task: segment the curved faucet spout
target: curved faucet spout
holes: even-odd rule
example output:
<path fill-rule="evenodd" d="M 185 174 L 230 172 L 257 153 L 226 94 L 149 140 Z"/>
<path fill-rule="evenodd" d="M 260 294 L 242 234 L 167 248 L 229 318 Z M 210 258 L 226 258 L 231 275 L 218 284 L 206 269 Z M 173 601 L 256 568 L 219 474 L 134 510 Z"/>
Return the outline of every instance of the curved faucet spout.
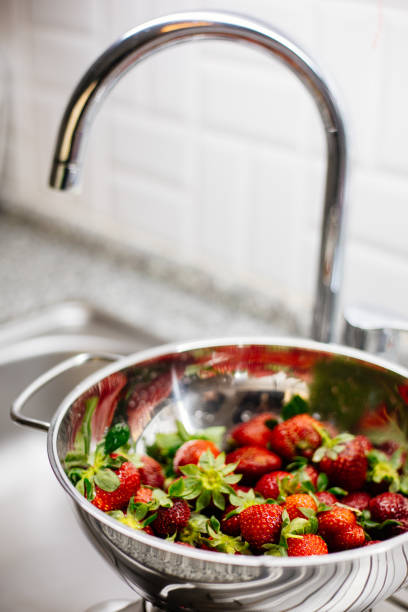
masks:
<path fill-rule="evenodd" d="M 181 13 L 153 20 L 135 28 L 126 34 L 103 53 L 83 76 L 73 93 L 61 121 L 50 179 L 50 185 L 63 191 L 70 189 L 79 182 L 86 141 L 94 117 L 105 97 L 125 73 L 151 54 L 176 44 L 195 39 L 213 39 L 243 42 L 274 56 L 284 64 L 300 79 L 312 96 L 317 106 L 323 123 L 327 145 L 327 170 L 317 285 L 312 324 L 312 338 L 323 341 L 332 341 L 335 333 L 337 303 L 340 286 L 343 254 L 344 190 L 346 172 L 346 135 L 341 113 L 331 90 L 319 70 L 308 56 L 285 36 L 262 23 L 237 15 L 227 13 L 201 12 Z"/>

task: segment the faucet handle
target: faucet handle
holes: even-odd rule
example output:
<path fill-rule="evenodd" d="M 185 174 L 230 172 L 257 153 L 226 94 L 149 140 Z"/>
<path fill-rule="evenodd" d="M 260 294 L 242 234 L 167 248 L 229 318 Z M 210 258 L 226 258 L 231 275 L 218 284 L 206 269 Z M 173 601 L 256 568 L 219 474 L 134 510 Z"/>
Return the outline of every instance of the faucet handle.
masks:
<path fill-rule="evenodd" d="M 346 345 L 380 355 L 390 359 L 406 362 L 408 358 L 407 347 L 403 348 L 404 339 L 408 339 L 403 332 L 408 332 L 408 319 L 396 313 L 381 309 L 376 309 L 370 306 L 360 305 L 353 305 L 348 307 L 344 311 L 344 316 L 345 324 L 343 334 L 343 341 Z"/>

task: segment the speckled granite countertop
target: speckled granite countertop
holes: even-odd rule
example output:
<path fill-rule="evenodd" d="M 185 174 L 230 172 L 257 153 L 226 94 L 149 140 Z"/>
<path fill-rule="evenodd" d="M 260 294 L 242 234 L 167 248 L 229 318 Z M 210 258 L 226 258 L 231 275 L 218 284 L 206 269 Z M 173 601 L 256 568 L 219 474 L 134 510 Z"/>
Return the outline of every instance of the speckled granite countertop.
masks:
<path fill-rule="evenodd" d="M 0 264 L 0 322 L 2 323 L 42 307 L 69 299 L 87 300 L 168 341 L 179 341 L 235 335 L 297 335 L 296 326 L 293 319 L 283 313 L 277 314 L 272 310 L 266 316 L 267 304 L 246 304 L 240 295 L 225 295 L 205 278 L 198 278 L 190 271 L 191 278 L 180 281 L 180 272 L 168 264 L 132 254 L 121 253 L 116 249 L 99 244 L 93 240 L 85 241 L 82 236 L 73 235 L 38 220 L 29 220 L 0 212 L 0 241 L 2 257 Z"/>

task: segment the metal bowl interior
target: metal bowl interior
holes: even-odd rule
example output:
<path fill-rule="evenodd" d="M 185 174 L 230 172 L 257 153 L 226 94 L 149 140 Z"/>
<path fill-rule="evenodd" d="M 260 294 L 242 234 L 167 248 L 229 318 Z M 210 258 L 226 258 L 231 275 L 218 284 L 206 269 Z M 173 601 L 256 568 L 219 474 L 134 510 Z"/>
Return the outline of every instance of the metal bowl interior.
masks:
<path fill-rule="evenodd" d="M 128 423 L 138 451 L 143 453 L 157 432 L 172 432 L 178 419 L 190 431 L 223 424 L 227 429 L 257 413 L 269 410 L 279 413 L 283 404 L 296 393 L 307 398 L 312 414 L 354 434 L 381 435 L 391 419 L 405 437 L 408 432 L 408 371 L 354 350 L 307 341 L 288 339 L 242 339 L 201 342 L 179 346 L 167 346 L 130 356 L 87 378 L 63 401 L 51 424 L 48 439 L 49 457 L 56 476 L 74 501 L 87 534 L 134 588 L 155 604 L 169 610 L 252 610 L 270 609 L 301 610 L 307 600 L 307 610 L 365 610 L 403 586 L 407 579 L 408 536 L 404 534 L 372 546 L 328 555 L 324 557 L 288 558 L 230 555 L 187 548 L 128 528 L 97 509 L 80 495 L 66 477 L 63 465 L 65 454 L 73 448 L 76 435 L 82 424 L 87 400 L 95 396 L 99 399 L 91 423 L 93 441 L 97 443 L 111 424 L 120 420 Z"/>

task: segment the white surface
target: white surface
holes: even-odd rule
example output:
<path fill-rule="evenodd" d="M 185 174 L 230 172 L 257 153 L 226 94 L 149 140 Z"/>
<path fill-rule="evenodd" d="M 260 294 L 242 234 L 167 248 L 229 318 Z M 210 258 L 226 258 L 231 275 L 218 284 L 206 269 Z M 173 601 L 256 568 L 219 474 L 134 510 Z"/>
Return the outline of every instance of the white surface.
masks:
<path fill-rule="evenodd" d="M 350 218 L 344 297 L 348 303 L 362 301 L 408 312 L 407 271 L 408 255 L 406 238 L 408 181 L 406 154 L 408 89 L 405 80 L 408 45 L 408 3 L 402 0 L 243 0 L 121 0 L 120 11 L 113 0 L 90 0 L 56 4 L 50 0 L 3 0 L 0 7 L 0 38 L 10 70 L 11 111 L 6 170 L 0 192 L 6 205 L 46 214 L 63 223 L 85 228 L 147 253 L 166 255 L 181 264 L 190 263 L 228 283 L 264 292 L 273 302 L 284 301 L 303 323 L 310 321 L 309 308 L 313 294 L 323 187 L 323 134 L 313 104 L 297 80 L 274 61 L 243 46 L 217 43 L 187 44 L 154 56 L 128 74 L 111 95 L 96 119 L 86 161 L 82 196 L 64 195 L 48 190 L 46 183 L 59 119 L 71 91 L 85 69 L 112 42 L 136 24 L 178 10 L 213 9 L 242 12 L 265 21 L 287 33 L 310 53 L 334 82 L 345 105 L 351 139 Z"/>

